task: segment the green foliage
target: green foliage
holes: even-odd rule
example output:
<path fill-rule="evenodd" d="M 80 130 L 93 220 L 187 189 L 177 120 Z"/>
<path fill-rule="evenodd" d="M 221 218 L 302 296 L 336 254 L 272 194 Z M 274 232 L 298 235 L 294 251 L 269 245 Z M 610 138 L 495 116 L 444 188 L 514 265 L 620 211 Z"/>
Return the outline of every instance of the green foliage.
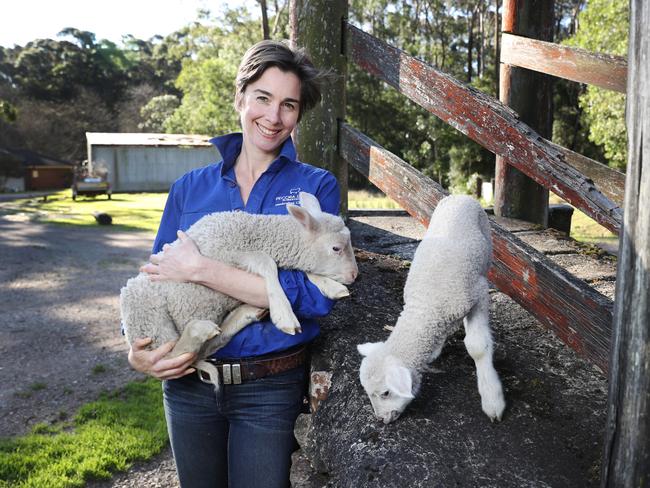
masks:
<path fill-rule="evenodd" d="M 14 122 L 17 116 L 17 112 L 15 107 L 7 101 L 3 100 L 0 100 L 0 119 L 3 119 L 8 122 Z"/>
<path fill-rule="evenodd" d="M 188 30 L 188 36 L 194 49 L 195 55 L 184 60 L 181 71 L 175 85 L 183 95 L 180 106 L 164 123 L 165 132 L 189 133 L 209 135 L 221 134 L 239 130 L 239 117 L 234 108 L 235 78 L 240 59 L 248 47 L 260 39 L 260 30 L 256 21 L 252 20 L 246 9 L 227 9 L 219 23 L 223 27 L 209 27 L 197 25 Z"/>
<path fill-rule="evenodd" d="M 141 383 L 131 383 L 122 390 L 110 395 L 105 394 L 97 401 L 83 406 L 72 422 L 52 425 L 40 424 L 35 426 L 31 434 L 25 437 L 0 439 L 0 488 L 38 488 L 45 487 L 55 488 L 84 487 L 87 481 L 94 479 L 108 479 L 112 472 L 127 470 L 134 461 L 148 458 L 160 452 L 167 443 L 167 436 L 161 398 L 160 382 L 151 379 Z"/>
<path fill-rule="evenodd" d="M 150 101 L 139 110 L 143 121 L 138 124 L 138 128 L 146 132 L 165 132 L 166 121 L 172 116 L 174 112 L 179 106 L 180 102 L 177 96 L 168 94 L 154 97 L 149 100 Z"/>
<path fill-rule="evenodd" d="M 625 125 L 625 95 L 595 87 L 590 85 L 579 98 L 584 126 L 589 127 L 589 140 L 603 147 L 605 156 L 611 166 L 620 169 L 625 169 L 627 158 L 627 135 Z M 590 0 L 586 8 L 579 14 L 579 28 L 576 35 L 566 41 L 568 45 L 576 46 L 595 52 L 604 52 L 609 54 L 626 55 L 628 42 L 629 18 L 629 3 L 625 0 Z"/>

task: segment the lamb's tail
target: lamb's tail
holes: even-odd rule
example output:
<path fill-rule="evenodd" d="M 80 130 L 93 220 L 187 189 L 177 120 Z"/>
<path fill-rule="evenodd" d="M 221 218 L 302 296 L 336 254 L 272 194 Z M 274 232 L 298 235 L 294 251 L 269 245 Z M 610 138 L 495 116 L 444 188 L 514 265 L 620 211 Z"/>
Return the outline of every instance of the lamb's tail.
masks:
<path fill-rule="evenodd" d="M 218 393 L 219 389 L 219 376 L 217 367 L 213 364 L 207 361 L 199 360 L 194 363 L 193 365 L 197 370 L 199 377 L 204 383 L 208 383 L 214 385 L 215 392 Z"/>

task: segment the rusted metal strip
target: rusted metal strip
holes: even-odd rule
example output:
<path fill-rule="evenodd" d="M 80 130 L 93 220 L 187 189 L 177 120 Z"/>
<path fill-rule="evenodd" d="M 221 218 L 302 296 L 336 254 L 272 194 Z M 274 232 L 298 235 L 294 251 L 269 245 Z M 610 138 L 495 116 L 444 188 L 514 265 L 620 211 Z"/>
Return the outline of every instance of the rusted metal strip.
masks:
<path fill-rule="evenodd" d="M 528 126 L 519 120 L 516 113 L 496 100 L 458 81 L 452 77 L 363 32 L 347 23 L 348 52 L 353 61 L 366 71 L 378 77 L 421 106 L 492 152 L 507 159 L 509 163 L 546 188 L 552 191 L 613 232 L 619 234 L 622 222 L 622 209 L 600 192 L 591 181 L 563 160 L 563 155 L 551 146 Z"/>
<path fill-rule="evenodd" d="M 591 361 L 603 372 L 607 371 L 613 304 L 610 300 L 567 272 L 530 246 L 492 221 L 494 260 L 489 277 L 496 287 L 513 298 L 580 355 Z M 340 130 L 340 150 L 343 157 L 375 185 L 397 202 L 426 227 L 436 204 L 448 194 L 442 187 L 349 125 L 342 124 Z"/>
<path fill-rule="evenodd" d="M 624 57 L 599 53 L 593 53 L 582 49 L 559 45 L 554 43 L 528 38 L 504 32 L 501 39 L 501 62 L 578 82 L 585 83 L 620 92 L 626 94 L 627 74 L 627 61 Z"/>

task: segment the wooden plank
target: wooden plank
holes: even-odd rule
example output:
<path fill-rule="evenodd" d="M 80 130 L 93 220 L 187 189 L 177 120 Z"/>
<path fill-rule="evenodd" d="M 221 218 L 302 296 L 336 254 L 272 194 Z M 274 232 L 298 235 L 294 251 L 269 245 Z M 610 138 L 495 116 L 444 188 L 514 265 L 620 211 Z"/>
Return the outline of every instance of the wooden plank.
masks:
<path fill-rule="evenodd" d="M 650 226 L 650 108 L 650 31 L 650 6 L 646 0 L 630 0 L 629 61 L 630 65 L 626 114 L 628 133 L 628 154 L 624 233 L 620 248 L 618 277 L 616 292 L 616 313 L 614 319 L 609 387 L 604 459 L 602 469 L 602 487 L 647 487 L 650 481 L 650 359 Z"/>
<path fill-rule="evenodd" d="M 601 193 L 591 181 L 565 162 L 560 154 L 529 127 L 517 118 L 517 114 L 496 100 L 476 90 L 461 83 L 452 77 L 367 34 L 353 26 L 347 24 L 348 52 L 353 61 L 366 71 L 378 77 L 421 106 L 492 152 L 506 158 L 508 162 L 540 184 L 558 195 L 613 232 L 619 233 L 622 221 L 622 212 L 619 206 Z"/>
<path fill-rule="evenodd" d="M 524 37 L 509 33 L 503 32 L 501 39 L 501 62 L 578 82 L 585 83 L 620 92 L 626 94 L 627 74 L 627 61 L 624 57 L 599 53 L 593 53 L 582 49 L 560 45 L 553 43 Z"/>
<path fill-rule="evenodd" d="M 545 141 L 552 147 L 563 155 L 564 161 L 576 169 L 586 177 L 592 180 L 596 187 L 606 196 L 615 203 L 621 207 L 623 206 L 625 191 L 625 174 L 599 162 L 594 160 L 549 141 Z"/>
<path fill-rule="evenodd" d="M 489 278 L 499 289 L 513 298 L 580 355 L 588 359 L 605 373 L 608 368 L 608 356 L 613 304 L 610 300 L 568 273 L 537 251 L 492 221 L 494 259 Z M 340 131 L 340 149 L 344 158 L 386 194 L 395 200 L 426 227 L 436 204 L 448 194 L 442 187 L 349 125 L 342 123 Z"/>

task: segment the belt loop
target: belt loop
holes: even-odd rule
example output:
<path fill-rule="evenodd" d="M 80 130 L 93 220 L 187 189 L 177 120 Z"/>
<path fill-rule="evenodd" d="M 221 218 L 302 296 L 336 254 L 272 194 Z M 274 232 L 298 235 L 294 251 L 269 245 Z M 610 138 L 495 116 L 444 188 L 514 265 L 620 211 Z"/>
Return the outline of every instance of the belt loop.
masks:
<path fill-rule="evenodd" d="M 228 385 L 232 384 L 231 368 L 231 364 L 223 364 L 222 368 L 222 372 L 223 380 L 224 385 Z"/>

